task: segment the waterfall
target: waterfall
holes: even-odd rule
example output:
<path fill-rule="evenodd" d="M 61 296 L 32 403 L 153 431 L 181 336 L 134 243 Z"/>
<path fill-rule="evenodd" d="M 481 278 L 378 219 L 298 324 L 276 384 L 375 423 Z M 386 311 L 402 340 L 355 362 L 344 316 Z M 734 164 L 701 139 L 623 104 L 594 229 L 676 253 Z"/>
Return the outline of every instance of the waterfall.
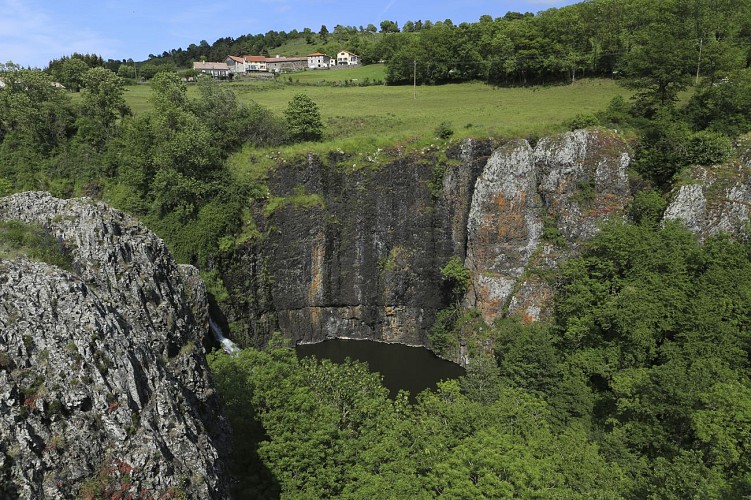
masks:
<path fill-rule="evenodd" d="M 234 354 L 240 352 L 240 348 L 236 346 L 236 344 L 229 339 L 223 336 L 221 329 L 213 320 L 214 319 L 209 318 L 209 323 L 210 327 L 215 339 L 221 346 L 224 351 L 228 354 Z"/>

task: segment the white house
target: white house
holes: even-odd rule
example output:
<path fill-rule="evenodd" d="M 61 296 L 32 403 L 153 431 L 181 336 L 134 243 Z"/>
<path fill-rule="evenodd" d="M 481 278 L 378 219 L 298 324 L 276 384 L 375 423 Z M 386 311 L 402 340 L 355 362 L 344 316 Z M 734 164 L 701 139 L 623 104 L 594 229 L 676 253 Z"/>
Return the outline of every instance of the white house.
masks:
<path fill-rule="evenodd" d="M 338 65 L 355 65 L 359 64 L 359 56 L 350 52 L 346 51 L 341 51 L 337 54 L 336 63 Z"/>
<path fill-rule="evenodd" d="M 263 56 L 244 55 L 246 71 L 248 72 L 263 71 L 267 71 L 267 63 L 266 65 L 267 58 Z"/>
<path fill-rule="evenodd" d="M 317 52 L 307 56 L 308 66 L 309 69 L 328 69 L 331 64 L 331 57 L 325 54 Z"/>

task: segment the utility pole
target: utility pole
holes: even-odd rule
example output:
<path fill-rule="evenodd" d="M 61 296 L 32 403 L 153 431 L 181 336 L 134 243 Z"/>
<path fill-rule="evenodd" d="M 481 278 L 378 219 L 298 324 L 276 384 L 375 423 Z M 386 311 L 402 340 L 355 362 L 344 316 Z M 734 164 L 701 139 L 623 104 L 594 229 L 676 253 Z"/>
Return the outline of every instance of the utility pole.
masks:
<path fill-rule="evenodd" d="M 413 60 L 413 100 L 416 100 L 416 60 Z"/>
<path fill-rule="evenodd" d="M 698 59 L 697 65 L 696 80 L 695 84 L 698 85 L 699 84 L 700 70 L 703 42 L 703 38 L 704 37 L 700 38 L 699 50 Z"/>

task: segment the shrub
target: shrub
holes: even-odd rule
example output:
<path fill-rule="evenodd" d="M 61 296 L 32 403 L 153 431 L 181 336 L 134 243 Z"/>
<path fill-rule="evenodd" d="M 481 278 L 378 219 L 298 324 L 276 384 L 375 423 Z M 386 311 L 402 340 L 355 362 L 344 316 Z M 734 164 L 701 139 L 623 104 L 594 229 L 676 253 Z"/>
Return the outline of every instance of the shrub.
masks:
<path fill-rule="evenodd" d="M 567 128 L 572 131 L 576 130 L 595 126 L 599 124 L 599 121 L 597 117 L 591 114 L 577 114 L 573 119 L 569 120 L 566 124 Z"/>
<path fill-rule="evenodd" d="M 708 131 L 701 131 L 692 135 L 689 141 L 688 152 L 688 163 L 708 166 L 725 162 L 732 156 L 733 148 L 730 139 L 725 135 L 721 133 Z"/>
<path fill-rule="evenodd" d="M 304 94 L 296 94 L 289 103 L 287 108 L 284 112 L 287 122 L 291 138 L 296 141 L 317 141 L 322 139 L 324 126 L 316 103 L 311 98 Z"/>
<path fill-rule="evenodd" d="M 664 211 L 667 207 L 667 203 L 663 197 L 658 193 L 654 191 L 641 191 L 635 195 L 633 200 L 630 205 L 628 211 L 629 216 L 635 223 L 656 226 L 662 218 Z"/>
<path fill-rule="evenodd" d="M 451 128 L 451 124 L 448 122 L 441 122 L 435 130 L 436 137 L 443 139 L 447 139 L 451 137 L 454 133 L 453 129 Z"/>

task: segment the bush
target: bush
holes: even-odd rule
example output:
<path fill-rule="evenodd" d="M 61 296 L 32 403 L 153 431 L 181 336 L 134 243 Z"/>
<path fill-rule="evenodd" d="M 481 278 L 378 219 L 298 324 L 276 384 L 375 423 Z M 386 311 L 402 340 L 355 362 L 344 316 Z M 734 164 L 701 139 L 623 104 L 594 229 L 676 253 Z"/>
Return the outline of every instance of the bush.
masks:
<path fill-rule="evenodd" d="M 304 94 L 296 94 L 289 103 L 287 108 L 284 112 L 286 118 L 291 139 L 297 141 L 318 141 L 322 139 L 324 126 L 316 103 L 309 97 Z"/>
<path fill-rule="evenodd" d="M 575 117 L 566 123 L 566 127 L 570 130 L 573 131 L 578 129 L 582 129 L 595 126 L 599 124 L 599 120 L 596 116 L 589 114 L 577 114 Z"/>
<path fill-rule="evenodd" d="M 450 138 L 454 133 L 453 129 L 451 128 L 451 124 L 447 122 L 442 122 L 435 130 L 436 137 L 444 140 Z"/>
<path fill-rule="evenodd" d="M 707 166 L 723 163 L 728 160 L 733 154 L 733 148 L 730 139 L 725 135 L 721 133 L 708 131 L 701 131 L 692 135 L 689 142 L 688 151 L 688 163 Z"/>
<path fill-rule="evenodd" d="M 654 191 L 641 191 L 635 195 L 633 200 L 630 205 L 628 210 L 629 216 L 635 223 L 656 226 L 660 221 L 667 206 L 665 199 L 658 193 Z"/>

